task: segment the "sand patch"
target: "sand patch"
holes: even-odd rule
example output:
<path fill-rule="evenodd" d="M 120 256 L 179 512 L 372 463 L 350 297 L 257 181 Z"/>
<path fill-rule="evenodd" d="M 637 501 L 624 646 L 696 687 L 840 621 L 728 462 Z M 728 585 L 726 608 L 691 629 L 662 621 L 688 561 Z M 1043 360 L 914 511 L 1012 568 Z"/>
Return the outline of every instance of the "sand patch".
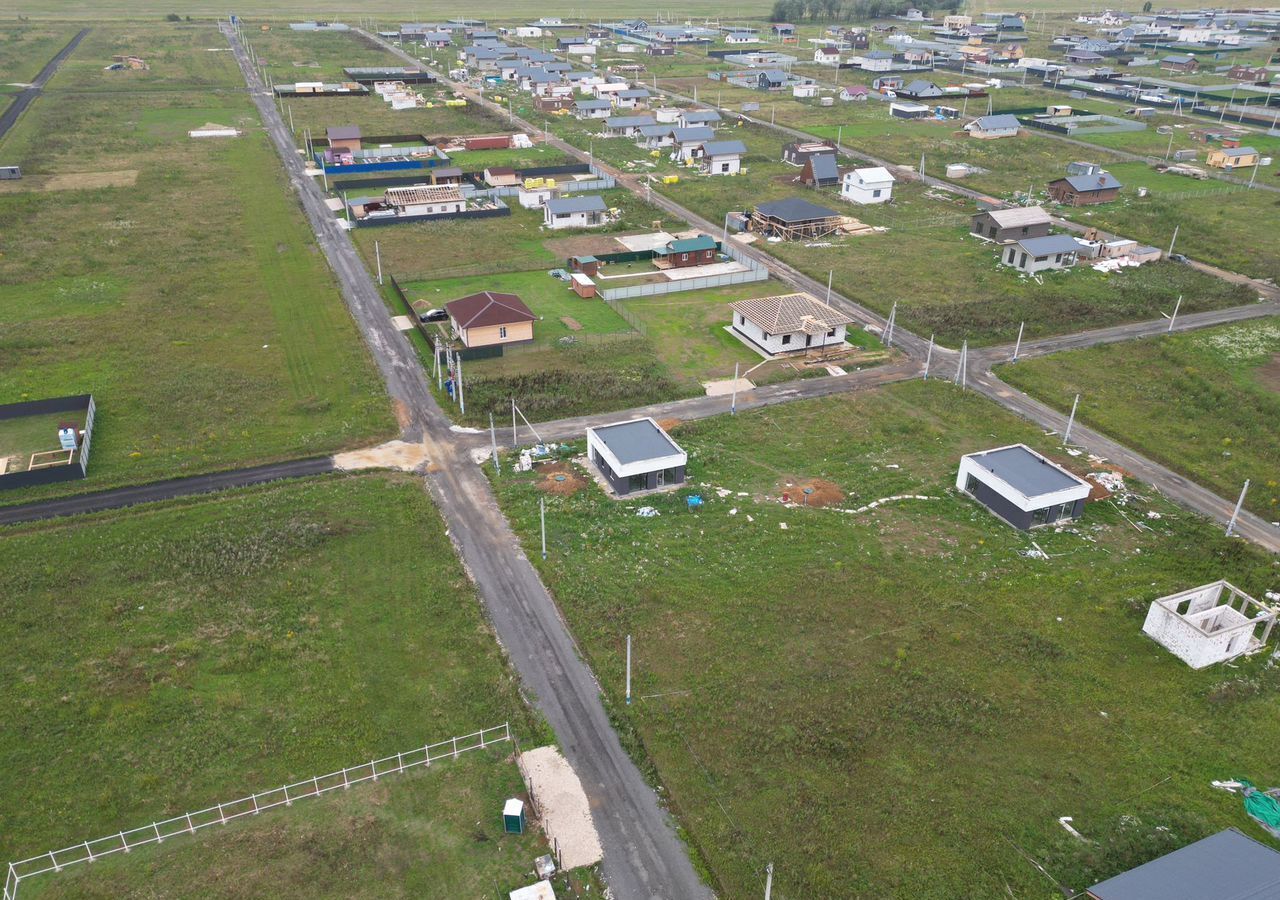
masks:
<path fill-rule="evenodd" d="M 425 444 L 407 442 L 400 440 L 394 440 L 377 446 L 336 454 L 333 458 L 335 467 L 344 471 L 354 471 L 377 468 L 386 468 L 404 471 L 418 471 L 428 462 Z"/>
<path fill-rule="evenodd" d="M 838 506 L 846 498 L 844 493 L 835 483 L 822 479 L 809 479 L 791 478 L 782 480 L 778 489 L 780 494 L 785 494 L 790 503 L 815 507 Z"/>
<path fill-rule="evenodd" d="M 677 418 L 666 418 L 657 420 L 656 421 L 659 427 L 668 432 L 672 432 L 678 428 L 683 424 L 681 420 Z"/>
<path fill-rule="evenodd" d="M 70 173 L 54 175 L 39 175 L 25 176 L 21 179 L 12 181 L 0 181 L 0 192 L 9 193 L 84 190 L 118 187 L 130 187 L 135 185 L 139 174 L 137 170 L 122 170 L 110 172 Z"/>
<path fill-rule="evenodd" d="M 517 760 L 548 841 L 559 847 L 562 869 L 567 870 L 594 864 L 602 858 L 603 852 L 591 815 L 589 802 L 581 781 L 568 763 L 555 747 L 541 747 L 521 754 Z"/>
<path fill-rule="evenodd" d="M 579 474 L 569 465 L 565 463 L 553 463 L 538 466 L 536 470 L 538 477 L 536 484 L 537 489 L 549 494 L 561 496 L 572 496 L 587 485 L 586 479 Z"/>
<path fill-rule="evenodd" d="M 707 396 L 731 396 L 735 390 L 740 393 L 751 390 L 756 386 L 747 378 L 727 379 L 711 381 L 702 383 Z"/>

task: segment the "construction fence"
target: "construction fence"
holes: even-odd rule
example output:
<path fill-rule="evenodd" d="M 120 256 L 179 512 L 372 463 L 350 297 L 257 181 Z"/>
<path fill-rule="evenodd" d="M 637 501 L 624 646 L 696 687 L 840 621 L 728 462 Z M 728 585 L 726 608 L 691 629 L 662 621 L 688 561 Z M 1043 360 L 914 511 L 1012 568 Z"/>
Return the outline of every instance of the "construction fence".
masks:
<path fill-rule="evenodd" d="M 718 246 L 721 253 L 748 268 L 744 271 L 612 288 L 606 288 L 597 281 L 597 295 L 613 306 L 612 302 L 631 298 L 655 296 L 679 292 L 763 281 L 769 278 L 769 270 L 753 258 L 727 242 L 719 242 Z"/>
<path fill-rule="evenodd" d="M 279 787 L 112 835 L 92 840 L 9 864 L 2 900 L 16 900 L 20 883 L 27 879 L 122 852 L 126 852 L 215 825 L 224 825 L 234 820 L 280 806 L 290 806 L 296 801 L 341 789 L 447 759 L 455 759 L 462 754 L 513 740 L 508 722 L 470 734 L 450 739 Z"/>

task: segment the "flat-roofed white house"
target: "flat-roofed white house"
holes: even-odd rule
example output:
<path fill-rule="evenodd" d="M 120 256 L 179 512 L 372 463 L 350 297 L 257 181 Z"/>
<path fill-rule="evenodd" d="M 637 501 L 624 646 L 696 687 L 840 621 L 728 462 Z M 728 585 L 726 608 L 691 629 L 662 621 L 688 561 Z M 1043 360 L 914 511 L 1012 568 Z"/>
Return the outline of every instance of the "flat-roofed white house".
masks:
<path fill-rule="evenodd" d="M 854 321 L 839 311 L 804 292 L 743 300 L 730 304 L 733 314 L 731 329 L 736 335 L 767 356 L 844 347 L 847 328 Z"/>
<path fill-rule="evenodd" d="M 605 224 L 607 208 L 603 198 L 598 195 L 584 195 L 548 199 L 544 205 L 544 225 L 552 229 L 596 227 Z"/>
<path fill-rule="evenodd" d="M 854 169 L 844 175 L 841 184 L 841 197 L 851 202 L 864 205 L 888 202 L 891 198 L 892 189 L 895 179 L 886 168 L 877 166 Z"/>
<path fill-rule="evenodd" d="M 1000 262 L 1029 274 L 1047 270 L 1059 270 L 1073 267 L 1076 263 L 1082 247 L 1076 239 L 1068 235 L 1048 235 L 1043 237 L 1018 239 L 999 248 L 1001 252 Z"/>
<path fill-rule="evenodd" d="M 1151 604 L 1143 628 L 1145 633 L 1194 669 L 1200 669 L 1263 648 L 1275 624 L 1276 612 L 1224 580 L 1219 581 L 1154 600 Z"/>
<path fill-rule="evenodd" d="M 1013 526 L 1023 530 L 1078 518 L 1091 491 L 1090 484 L 1023 444 L 1016 444 L 962 456 L 955 486 Z"/>
<path fill-rule="evenodd" d="M 637 492 L 673 488 L 685 482 L 687 454 L 652 418 L 646 417 L 587 429 L 588 460 L 608 484 L 614 495 L 621 497 Z"/>

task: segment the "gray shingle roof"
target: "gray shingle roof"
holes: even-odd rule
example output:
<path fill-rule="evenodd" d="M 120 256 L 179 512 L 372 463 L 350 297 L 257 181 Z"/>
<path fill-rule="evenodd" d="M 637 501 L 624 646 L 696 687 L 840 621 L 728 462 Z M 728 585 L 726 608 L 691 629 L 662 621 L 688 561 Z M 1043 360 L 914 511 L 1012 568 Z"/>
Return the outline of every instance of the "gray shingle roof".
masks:
<path fill-rule="evenodd" d="M 708 156 L 743 155 L 747 152 L 745 145 L 742 141 L 736 140 L 731 140 L 727 141 L 709 141 L 702 144 L 702 152 Z"/>
<path fill-rule="evenodd" d="M 1074 238 L 1068 235 L 1049 235 L 1047 236 L 1023 239 L 1016 242 L 1024 251 L 1034 256 L 1046 256 L 1059 253 L 1079 252 L 1081 246 Z"/>
<path fill-rule="evenodd" d="M 1076 175 L 1068 176 L 1063 179 L 1077 192 L 1086 192 L 1121 188 L 1121 183 L 1110 174 L 1105 172 L 1088 175 Z"/>
<path fill-rule="evenodd" d="M 839 213 L 802 199 L 793 197 L 764 203 L 756 205 L 756 210 L 766 216 L 777 218 L 785 222 L 796 222 L 834 217 L 838 217 Z"/>
<path fill-rule="evenodd" d="M 1021 126 L 1016 116 L 1009 114 L 998 114 L 980 117 L 970 124 L 977 124 L 978 128 L 983 131 L 988 131 L 1010 129 L 1016 129 Z"/>
<path fill-rule="evenodd" d="M 559 215 L 583 212 L 603 211 L 607 208 L 602 197 L 598 195 L 586 195 L 569 197 L 547 199 L 545 206 L 553 215 Z"/>

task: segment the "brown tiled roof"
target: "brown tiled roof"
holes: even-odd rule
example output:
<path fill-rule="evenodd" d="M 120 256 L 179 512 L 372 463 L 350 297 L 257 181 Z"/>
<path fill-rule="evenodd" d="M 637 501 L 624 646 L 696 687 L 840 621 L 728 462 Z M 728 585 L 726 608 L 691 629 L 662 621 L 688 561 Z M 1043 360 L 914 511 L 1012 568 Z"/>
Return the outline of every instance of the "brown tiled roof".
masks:
<path fill-rule="evenodd" d="M 732 308 L 768 334 L 784 334 L 802 331 L 815 334 L 825 332 L 836 326 L 851 324 L 854 320 L 828 305 L 802 292 L 744 300 L 731 304 Z"/>
<path fill-rule="evenodd" d="M 526 321 L 533 321 L 537 318 L 518 296 L 514 294 L 484 291 L 446 303 L 445 310 L 460 329 L 508 324 Z"/>

